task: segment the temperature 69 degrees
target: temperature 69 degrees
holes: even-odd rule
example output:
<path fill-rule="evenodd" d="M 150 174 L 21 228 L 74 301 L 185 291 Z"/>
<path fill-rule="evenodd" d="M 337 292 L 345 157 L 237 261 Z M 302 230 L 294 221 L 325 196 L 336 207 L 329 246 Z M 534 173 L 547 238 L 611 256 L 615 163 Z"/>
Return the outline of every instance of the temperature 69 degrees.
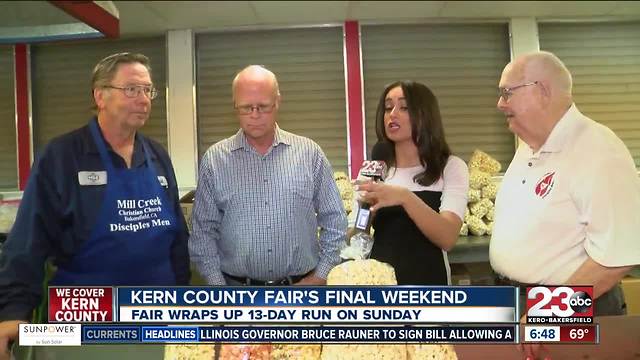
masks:
<path fill-rule="evenodd" d="M 560 342 L 583 343 L 599 343 L 599 327 L 596 323 L 592 325 L 580 325 L 562 326 L 560 333 Z"/>

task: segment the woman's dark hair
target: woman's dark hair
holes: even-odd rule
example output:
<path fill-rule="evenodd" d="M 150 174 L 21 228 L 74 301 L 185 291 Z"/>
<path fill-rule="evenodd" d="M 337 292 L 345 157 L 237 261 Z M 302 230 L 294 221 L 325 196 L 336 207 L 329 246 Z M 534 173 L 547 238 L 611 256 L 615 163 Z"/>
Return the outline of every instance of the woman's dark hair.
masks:
<path fill-rule="evenodd" d="M 413 81 L 398 81 L 386 86 L 380 98 L 376 114 L 376 132 L 378 140 L 386 148 L 384 152 L 385 161 L 390 167 L 395 166 L 395 147 L 393 143 L 386 135 L 384 120 L 385 110 L 385 100 L 388 93 L 394 88 L 401 86 L 407 106 L 412 127 L 412 140 L 418 149 L 421 165 L 427 170 L 414 176 L 414 182 L 424 186 L 428 186 L 436 182 L 442 175 L 451 152 L 446 141 L 437 99 L 428 87 L 423 84 Z"/>

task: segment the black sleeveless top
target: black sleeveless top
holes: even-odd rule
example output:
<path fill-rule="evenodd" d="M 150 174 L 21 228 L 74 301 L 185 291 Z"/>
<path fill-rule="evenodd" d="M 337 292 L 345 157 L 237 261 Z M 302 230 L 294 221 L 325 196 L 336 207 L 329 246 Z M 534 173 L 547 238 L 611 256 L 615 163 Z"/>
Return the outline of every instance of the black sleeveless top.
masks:
<path fill-rule="evenodd" d="M 397 279 L 399 285 L 448 285 L 448 277 L 442 249 L 438 247 L 425 237 L 401 206 L 394 206 L 379 209 L 373 221 L 374 232 L 374 244 L 371 254 L 371 258 L 388 263 L 394 267 Z M 414 191 L 418 197 L 435 211 L 439 213 L 442 191 Z"/>

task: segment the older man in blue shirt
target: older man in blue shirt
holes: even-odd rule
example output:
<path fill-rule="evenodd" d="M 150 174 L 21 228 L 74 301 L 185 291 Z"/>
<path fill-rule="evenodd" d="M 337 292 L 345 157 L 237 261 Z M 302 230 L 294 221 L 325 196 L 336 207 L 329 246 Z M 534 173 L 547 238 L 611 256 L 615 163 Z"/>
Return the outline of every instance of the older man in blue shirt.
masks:
<path fill-rule="evenodd" d="M 280 129 L 276 122 L 280 101 L 277 79 L 272 72 L 260 66 L 252 65 L 239 72 L 233 82 L 233 97 L 241 128 L 236 134 L 211 146 L 202 159 L 192 218 L 193 231 L 189 246 L 192 259 L 199 271 L 209 284 L 282 285 L 323 285 L 332 267 L 339 263 L 339 250 L 345 239 L 347 224 L 346 216 L 328 160 L 318 145 L 311 140 Z"/>

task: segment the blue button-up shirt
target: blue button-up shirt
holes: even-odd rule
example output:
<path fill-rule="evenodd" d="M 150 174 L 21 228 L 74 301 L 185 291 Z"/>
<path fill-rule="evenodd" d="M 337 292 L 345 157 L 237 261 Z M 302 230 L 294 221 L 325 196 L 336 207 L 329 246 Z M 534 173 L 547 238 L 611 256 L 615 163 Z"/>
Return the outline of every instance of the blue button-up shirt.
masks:
<path fill-rule="evenodd" d="M 100 211 L 106 185 L 80 186 L 78 172 L 83 171 L 105 171 L 88 126 L 86 126 L 54 139 L 48 144 L 34 163 L 13 228 L 0 254 L 0 320 L 17 319 L 30 320 L 30 313 L 40 302 L 44 277 L 44 261 L 50 257 L 56 265 L 69 261 L 89 237 Z M 166 150 L 159 143 L 144 137 L 151 152 L 150 156 L 159 176 L 165 176 L 167 196 L 179 220 L 179 231 L 171 250 L 171 258 L 178 284 L 188 284 L 190 275 L 187 243 L 189 234 L 179 205 L 177 186 L 173 168 Z M 147 166 L 140 139 L 142 135 L 138 133 L 135 140 L 131 167 Z M 115 167 L 126 168 L 125 160 L 108 147 Z"/>
<path fill-rule="evenodd" d="M 277 128 L 272 146 L 265 155 L 260 154 L 248 143 L 242 130 L 209 148 L 202 159 L 192 217 L 193 232 L 189 245 L 192 260 L 207 282 L 214 285 L 226 284 L 222 273 L 262 280 L 277 280 L 285 277 L 304 274 L 314 269 L 317 276 L 325 278 L 332 267 L 340 263 L 339 250 L 345 239 L 347 224 L 346 216 L 330 164 L 319 146 L 310 139 L 292 134 Z"/>

